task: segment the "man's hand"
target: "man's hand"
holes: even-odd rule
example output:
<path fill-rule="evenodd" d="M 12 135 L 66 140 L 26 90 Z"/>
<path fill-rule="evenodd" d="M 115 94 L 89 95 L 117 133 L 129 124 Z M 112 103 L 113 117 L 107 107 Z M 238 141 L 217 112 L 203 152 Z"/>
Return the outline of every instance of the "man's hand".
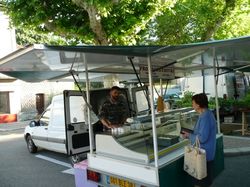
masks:
<path fill-rule="evenodd" d="M 105 126 L 110 129 L 111 128 L 113 127 L 111 127 L 112 125 L 109 120 L 103 119 L 101 119 L 102 124 Z"/>
<path fill-rule="evenodd" d="M 116 128 L 118 128 L 124 125 L 122 124 L 114 124 L 109 121 L 110 120 L 105 119 L 101 119 L 102 124 L 108 128 L 110 129 L 113 128 L 111 129 Z"/>
<path fill-rule="evenodd" d="M 182 137 L 185 138 L 189 138 L 189 133 L 185 131 L 181 131 Z"/>
<path fill-rule="evenodd" d="M 118 128 L 122 126 L 122 124 L 111 124 L 111 128 Z"/>

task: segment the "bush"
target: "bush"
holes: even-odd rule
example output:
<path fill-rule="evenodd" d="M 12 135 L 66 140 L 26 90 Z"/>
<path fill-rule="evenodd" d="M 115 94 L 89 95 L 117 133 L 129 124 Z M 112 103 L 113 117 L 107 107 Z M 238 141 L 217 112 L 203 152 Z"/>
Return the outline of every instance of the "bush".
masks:
<path fill-rule="evenodd" d="M 238 99 L 230 99 L 218 98 L 219 108 L 222 108 L 226 110 L 229 110 L 233 108 L 250 108 L 250 92 L 248 92 L 244 98 L 240 99 L 236 100 Z M 216 108 L 215 102 L 215 98 L 213 97 L 211 97 L 209 101 L 209 108 L 214 109 Z"/>
<path fill-rule="evenodd" d="M 193 92 L 188 91 L 184 92 L 184 97 L 179 100 L 176 101 L 176 104 L 178 108 L 188 107 L 192 107 L 192 97 L 194 94 L 194 92 Z"/>

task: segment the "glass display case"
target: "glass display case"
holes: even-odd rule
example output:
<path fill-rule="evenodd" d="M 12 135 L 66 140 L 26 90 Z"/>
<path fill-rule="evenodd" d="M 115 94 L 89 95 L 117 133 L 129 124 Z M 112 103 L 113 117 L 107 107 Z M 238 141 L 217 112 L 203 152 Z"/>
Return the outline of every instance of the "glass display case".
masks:
<path fill-rule="evenodd" d="M 184 109 L 177 109 L 167 112 L 156 114 L 155 119 L 156 129 L 152 128 L 151 116 L 141 116 L 131 119 L 129 123 L 122 127 L 96 135 L 96 148 L 94 154 L 88 154 L 88 169 L 89 169 L 100 174 L 100 179 L 99 184 L 109 186 L 125 186 L 120 184 L 128 184 L 126 186 L 140 187 L 141 186 L 153 187 L 166 186 L 192 186 L 192 181 L 190 176 L 183 170 L 184 154 L 184 146 L 190 143 L 188 139 L 182 139 L 180 132 L 183 128 L 191 130 L 193 129 L 198 116 L 195 111 L 190 108 Z M 216 155 L 215 159 L 216 165 L 215 171 L 216 175 L 223 170 L 224 165 L 223 158 L 223 142 L 222 135 L 218 135 L 216 145 Z M 157 141 L 153 141 L 153 130 L 156 130 L 156 137 L 154 136 Z M 158 145 L 156 150 L 154 145 Z M 111 181 L 120 181 L 116 183 Z"/>
<path fill-rule="evenodd" d="M 127 160 L 143 163 L 150 163 L 154 161 L 153 137 L 152 132 L 152 126 L 151 115 L 130 118 L 130 123 L 128 123 L 122 127 L 110 130 L 100 134 L 96 134 L 96 154 L 103 155 L 118 159 Z M 158 158 L 161 158 L 173 151 L 178 149 L 186 145 L 188 141 L 181 138 L 180 133 L 183 124 L 186 127 L 187 119 L 193 119 L 193 113 L 189 107 L 185 109 L 179 109 L 167 112 L 156 114 L 156 128 L 157 136 L 158 154 Z M 187 118 L 182 116 L 192 116 Z M 189 125 L 190 128 L 193 125 Z"/>
<path fill-rule="evenodd" d="M 199 114 L 193 110 L 189 110 L 191 111 L 182 112 L 180 115 L 180 121 L 181 129 L 183 129 L 187 131 L 191 131 L 192 132 L 194 128 L 194 126 L 196 123 L 198 119 Z"/>

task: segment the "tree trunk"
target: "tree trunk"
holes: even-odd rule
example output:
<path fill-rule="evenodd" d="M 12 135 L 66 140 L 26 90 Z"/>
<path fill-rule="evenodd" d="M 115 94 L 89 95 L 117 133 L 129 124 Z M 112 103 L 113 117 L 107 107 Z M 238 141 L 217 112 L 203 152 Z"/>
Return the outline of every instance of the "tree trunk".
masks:
<path fill-rule="evenodd" d="M 98 12 L 98 11 L 95 7 L 95 6 L 85 2 L 81 0 L 72 0 L 72 2 L 76 4 L 78 6 L 82 8 L 86 11 L 88 12 L 90 24 L 90 27 L 95 35 L 94 40 L 96 45 L 108 45 L 109 43 L 107 36 L 104 30 L 103 29 L 101 22 L 101 17 Z"/>
<path fill-rule="evenodd" d="M 220 18 L 217 19 L 214 23 L 207 26 L 206 31 L 202 36 L 201 39 L 201 41 L 207 41 L 211 39 L 218 29 L 222 24 L 225 20 L 227 16 L 230 12 L 231 11 L 235 8 L 236 4 L 236 0 L 225 0 L 225 6 L 220 17 Z"/>

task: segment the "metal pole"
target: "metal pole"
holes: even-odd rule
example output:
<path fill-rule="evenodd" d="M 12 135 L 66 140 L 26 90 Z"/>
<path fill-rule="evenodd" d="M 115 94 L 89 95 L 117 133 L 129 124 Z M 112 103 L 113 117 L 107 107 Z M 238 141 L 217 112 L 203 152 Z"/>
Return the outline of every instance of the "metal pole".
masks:
<path fill-rule="evenodd" d="M 93 138 L 94 134 L 93 133 L 93 129 L 91 125 L 90 110 L 89 106 L 88 108 L 87 106 L 87 114 L 89 130 L 89 134 L 90 150 L 90 154 L 93 154 Z M 90 103 L 89 83 L 88 70 L 88 68 L 86 58 L 84 54 L 85 71 L 86 77 L 86 88 L 87 102 Z"/>
<path fill-rule="evenodd" d="M 216 62 L 215 55 L 215 48 L 213 48 L 213 62 L 214 78 L 215 94 L 216 111 L 217 121 L 217 128 L 218 134 L 222 133 L 220 131 L 220 123 L 219 110 L 218 95 L 217 85 L 216 76 L 217 76 L 216 73 L 216 64 L 215 60 Z"/>
<path fill-rule="evenodd" d="M 155 167 L 158 168 L 158 150 L 157 135 L 156 124 L 155 117 L 154 100 L 153 84 L 152 73 L 151 59 L 149 55 L 147 58 L 148 64 L 148 70 L 149 82 L 150 98 L 151 113 L 152 121 L 152 129 L 153 137 L 154 153 L 155 163 Z"/>
<path fill-rule="evenodd" d="M 160 79 L 160 95 L 164 100 L 163 96 L 163 92 L 162 79 Z"/>
<path fill-rule="evenodd" d="M 203 84 L 203 93 L 206 93 L 206 83 L 205 78 L 204 71 L 202 68 L 202 72 Z M 204 58 L 202 53 L 201 55 L 201 60 L 203 67 L 204 65 Z"/>

